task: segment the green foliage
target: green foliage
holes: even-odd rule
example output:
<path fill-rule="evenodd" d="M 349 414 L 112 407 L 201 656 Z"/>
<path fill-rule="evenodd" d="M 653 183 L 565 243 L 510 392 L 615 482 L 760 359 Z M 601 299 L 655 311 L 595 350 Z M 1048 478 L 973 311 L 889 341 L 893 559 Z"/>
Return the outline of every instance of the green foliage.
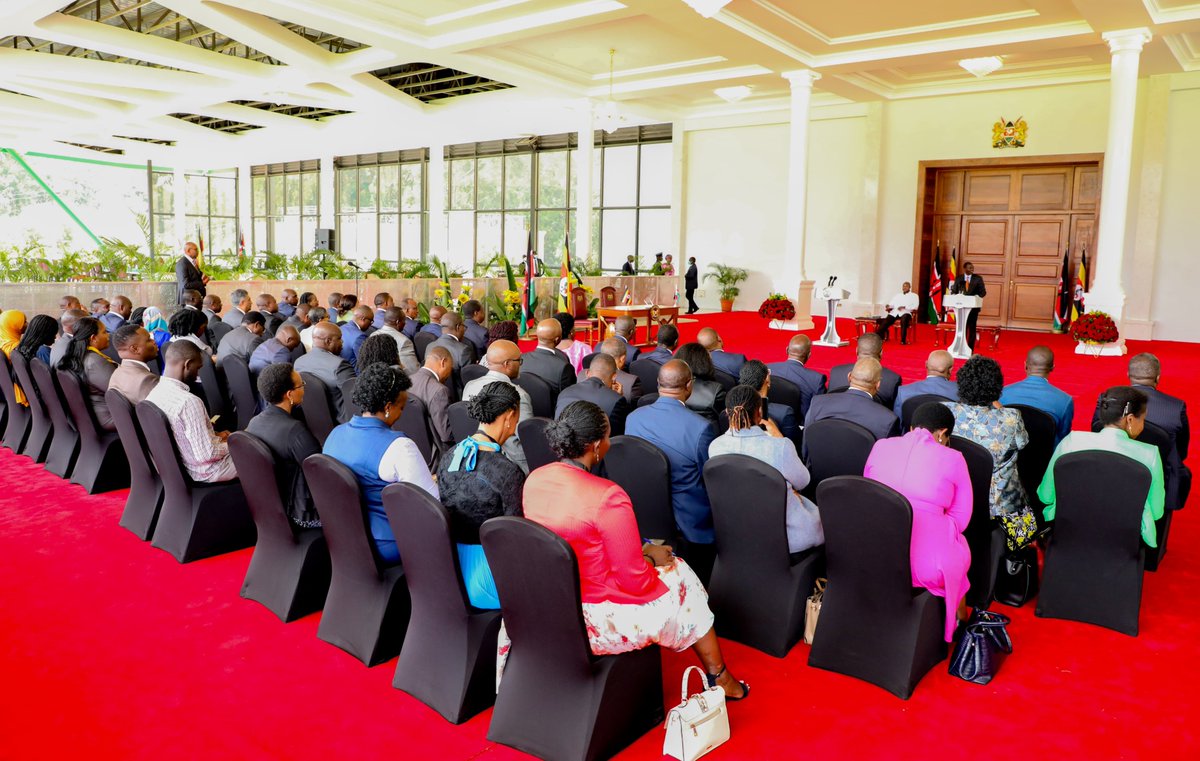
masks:
<path fill-rule="evenodd" d="M 719 288 L 720 300 L 732 301 L 741 293 L 738 284 L 749 278 L 748 270 L 717 263 L 711 263 L 707 266 L 713 271 L 704 273 L 703 280 L 715 280 Z"/>

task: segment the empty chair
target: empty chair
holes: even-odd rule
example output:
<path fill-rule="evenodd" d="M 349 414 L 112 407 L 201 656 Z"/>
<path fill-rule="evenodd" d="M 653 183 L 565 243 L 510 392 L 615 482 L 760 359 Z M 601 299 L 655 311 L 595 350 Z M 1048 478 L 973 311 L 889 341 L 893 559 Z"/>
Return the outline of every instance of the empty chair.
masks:
<path fill-rule="evenodd" d="M 582 761 L 609 757 L 659 724 L 663 718 L 661 659 L 657 646 L 618 655 L 592 656 L 583 620 L 578 566 L 572 547 L 552 531 L 519 517 L 498 517 L 484 523 L 480 535 L 501 599 L 501 613 L 511 645 L 487 736 L 489 740 L 513 747 L 544 759 L 578 759 Z"/>
<path fill-rule="evenodd" d="M 642 358 L 636 360 L 629 365 L 628 371 L 639 378 L 643 393 L 648 394 L 657 392 L 658 386 L 658 373 L 662 365 L 647 358 Z"/>
<path fill-rule="evenodd" d="M 338 418 L 333 409 L 328 388 L 321 379 L 310 373 L 302 372 L 300 374 L 305 383 L 305 396 L 304 403 L 300 405 L 306 425 L 318 441 L 323 443 L 337 423 Z"/>
<path fill-rule="evenodd" d="M 803 634 L 807 599 L 823 566 L 823 549 L 816 547 L 790 557 L 786 530 L 787 484 L 779 470 L 757 459 L 742 454 L 724 454 L 711 458 L 704 467 L 704 482 L 711 502 L 716 539 L 716 560 L 708 587 L 710 605 L 716 617 L 718 634 L 782 659 Z"/>
<path fill-rule="evenodd" d="M 811 499 L 822 481 L 828 478 L 845 475 L 861 475 L 876 440 L 875 436 L 863 426 L 847 420 L 827 418 L 805 427 L 804 437 L 808 460 L 806 464 L 811 474 L 811 482 L 804 492 Z"/>
<path fill-rule="evenodd" d="M 1057 425 L 1053 417 L 1044 411 L 1027 405 L 1005 405 L 1020 412 L 1029 437 L 1029 442 L 1018 454 L 1018 474 L 1031 506 L 1040 518 L 1040 504 L 1037 499 L 1037 490 L 1043 478 L 1055 448 Z"/>
<path fill-rule="evenodd" d="M 461 368 L 461 379 L 464 386 L 472 381 L 482 377 L 488 373 L 488 368 L 476 363 L 465 366 Z"/>
<path fill-rule="evenodd" d="M 257 412 L 258 401 L 254 383 L 246 361 L 239 356 L 230 356 L 221 360 L 221 365 L 223 369 L 233 405 L 234 415 L 236 422 L 236 430 L 243 431 Z"/>
<path fill-rule="evenodd" d="M 132 405 L 127 398 L 115 389 L 110 389 L 105 396 L 122 445 L 125 451 L 130 474 L 130 488 L 119 524 L 145 541 L 152 536 L 163 500 L 163 485 L 153 467 L 142 430 Z"/>
<path fill-rule="evenodd" d="M 410 605 L 403 567 L 399 565 L 385 566 L 375 546 L 355 475 L 349 468 L 328 455 L 318 454 L 308 457 L 303 466 L 306 479 L 322 522 L 331 561 L 332 575 L 318 632 L 319 638 L 344 650 L 369 667 L 388 660 L 398 654 L 409 619 Z"/>
<path fill-rule="evenodd" d="M 69 478 L 73 470 L 79 450 L 79 435 L 71 421 L 54 374 L 48 366 L 39 361 L 31 364 L 30 368 L 38 394 L 45 405 L 51 421 L 53 432 L 45 463 L 46 470 L 62 478 Z"/>
<path fill-rule="evenodd" d="M 1139 535 L 1142 515 L 1152 476 L 1144 465 L 1124 455 L 1092 449 L 1061 456 L 1055 464 L 1056 501 L 1054 530 L 1046 549 L 1042 581 L 1036 612 L 1039 617 L 1068 619 L 1103 626 L 1135 637 L 1138 633 L 1143 573 L 1143 545 Z"/>
<path fill-rule="evenodd" d="M 953 401 L 945 397 L 937 394 L 918 394 L 905 400 L 901 408 L 900 421 L 902 435 L 910 430 L 912 418 L 916 410 L 922 405 L 928 402 L 936 402 Z"/>
<path fill-rule="evenodd" d="M 610 439 L 610 449 L 603 462 L 608 478 L 618 484 L 630 497 L 641 537 L 665 540 L 674 547 L 679 531 L 674 516 L 671 493 L 670 466 L 665 454 L 650 442 L 632 436 L 617 436 Z"/>
<path fill-rule="evenodd" d="M 887 486 L 858 476 L 840 476 L 824 480 L 816 495 L 826 538 L 825 547 L 828 583 L 808 665 L 845 674 L 877 685 L 906 700 L 925 673 L 947 655 L 944 634 L 944 600 L 923 589 L 913 588 L 910 561 L 912 510 L 905 497 Z"/>
<path fill-rule="evenodd" d="M 255 528 L 239 481 L 203 483 L 193 481 L 185 470 L 167 420 L 162 411 L 151 402 L 143 401 L 136 405 L 136 414 L 154 465 L 163 483 L 164 499 L 154 531 L 152 545 L 169 553 L 182 564 L 252 546 L 255 540 Z"/>
<path fill-rule="evenodd" d="M 16 390 L 12 368 L 7 356 L 0 352 L 0 391 L 4 396 L 6 411 L 6 421 L 2 444 L 17 454 L 23 453 L 25 445 L 30 433 L 31 423 L 30 409 L 16 402 Z"/>
<path fill-rule="evenodd" d="M 130 487 L 130 472 L 127 458 L 116 431 L 107 431 L 101 428 L 97 420 L 87 392 L 78 376 L 73 373 L 59 370 L 58 380 L 72 420 L 79 436 L 80 447 L 78 456 L 70 478 L 71 482 L 81 486 L 90 494 L 106 492 Z"/>
<path fill-rule="evenodd" d="M 286 623 L 319 610 L 323 607 L 330 582 L 330 559 L 322 528 L 299 528 L 289 519 L 281 497 L 281 489 L 276 477 L 276 463 L 270 448 L 259 438 L 240 430 L 229 437 L 229 448 L 242 482 L 248 506 L 257 530 L 257 541 L 241 590 L 241 596 L 259 602 Z"/>
<path fill-rule="evenodd" d="M 541 378 L 532 374 L 520 374 L 516 380 L 516 384 L 525 390 L 530 396 L 532 409 L 535 416 L 551 419 L 555 418 L 555 397 L 548 383 Z"/>
<path fill-rule="evenodd" d="M 993 462 L 991 454 L 978 443 L 959 436 L 951 436 L 947 445 L 964 456 L 972 486 L 972 516 L 964 534 L 971 551 L 971 563 L 967 574 L 970 587 L 965 598 L 968 605 L 986 609 L 992 601 L 1000 562 L 1005 550 L 1005 532 L 990 516 L 990 490 Z"/>
<path fill-rule="evenodd" d="M 490 706 L 495 700 L 496 639 L 500 624 L 500 611 L 471 609 L 463 583 L 457 553 L 451 534 L 448 511 L 424 490 L 406 483 L 393 483 L 383 490 L 383 504 L 402 556 L 412 610 L 392 685 L 416 697 L 456 725 Z"/>
<path fill-rule="evenodd" d="M 553 420 L 542 417 L 535 417 L 519 423 L 517 432 L 526 457 L 528 466 L 530 471 L 547 464 L 557 462 L 559 458 L 550 447 L 545 432 L 546 428 Z"/>
<path fill-rule="evenodd" d="M 49 415 L 33 381 L 30 365 L 20 352 L 14 351 L 11 358 L 14 381 L 25 391 L 30 419 L 30 426 L 23 452 L 37 463 L 44 463 L 50 446 L 53 429 Z M 41 362 L 41 360 L 34 358 L 33 362 Z"/>
<path fill-rule="evenodd" d="M 456 443 L 472 435 L 478 429 L 478 422 L 469 414 L 467 402 L 455 402 L 448 406 L 448 411 L 452 434 Z"/>

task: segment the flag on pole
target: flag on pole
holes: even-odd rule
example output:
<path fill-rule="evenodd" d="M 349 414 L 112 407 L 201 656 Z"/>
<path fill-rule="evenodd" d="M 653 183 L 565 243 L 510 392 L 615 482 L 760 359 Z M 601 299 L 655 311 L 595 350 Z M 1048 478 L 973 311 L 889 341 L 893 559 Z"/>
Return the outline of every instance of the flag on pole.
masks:
<path fill-rule="evenodd" d="M 933 259 L 930 277 L 928 312 L 928 316 L 931 324 L 936 325 L 940 322 L 940 317 L 942 309 L 942 295 L 943 285 L 939 269 L 940 249 L 940 241 L 935 248 L 935 255 Z"/>
<path fill-rule="evenodd" d="M 202 269 L 203 267 L 203 258 L 205 251 L 205 244 L 202 232 L 199 224 L 197 224 L 196 229 L 197 245 L 199 254 L 198 254 L 196 266 Z"/>
<path fill-rule="evenodd" d="M 528 238 L 527 252 L 525 258 L 525 274 L 521 297 L 521 321 L 519 325 L 519 335 L 523 337 L 527 334 L 529 322 L 533 319 L 536 302 L 536 297 L 533 279 L 535 264 L 535 257 L 533 245 L 533 234 L 531 229 Z"/>
<path fill-rule="evenodd" d="M 626 286 L 621 302 L 624 305 L 633 305 L 633 297 L 630 289 Z"/>
<path fill-rule="evenodd" d="M 951 284 L 955 283 L 957 276 L 957 265 L 956 260 L 957 258 L 956 247 L 952 247 L 952 251 L 949 263 L 949 276 L 948 280 Z M 951 311 L 947 313 L 947 321 L 952 322 L 956 320 L 955 313 Z"/>
<path fill-rule="evenodd" d="M 245 243 L 244 232 L 239 231 L 238 252 L 239 259 L 245 255 Z"/>
<path fill-rule="evenodd" d="M 1070 248 L 1069 243 L 1064 253 L 1058 286 L 1058 294 L 1056 299 L 1053 320 L 1053 331 L 1060 333 L 1065 331 L 1071 316 L 1072 294 L 1069 282 L 1069 270 Z"/>
<path fill-rule="evenodd" d="M 677 283 L 674 289 L 673 301 L 673 305 L 678 306 L 679 302 L 679 291 Z"/>
<path fill-rule="evenodd" d="M 566 241 L 564 240 L 561 271 L 558 292 L 557 311 L 562 312 L 571 313 L 570 304 L 571 299 L 572 279 L 573 276 L 570 265 L 570 256 L 569 247 Z"/>
<path fill-rule="evenodd" d="M 1074 299 L 1071 316 L 1073 322 L 1077 320 L 1080 315 L 1086 312 L 1085 303 L 1085 294 L 1087 286 L 1087 256 L 1086 247 L 1083 247 L 1082 256 L 1077 272 L 1077 276 L 1074 291 Z"/>

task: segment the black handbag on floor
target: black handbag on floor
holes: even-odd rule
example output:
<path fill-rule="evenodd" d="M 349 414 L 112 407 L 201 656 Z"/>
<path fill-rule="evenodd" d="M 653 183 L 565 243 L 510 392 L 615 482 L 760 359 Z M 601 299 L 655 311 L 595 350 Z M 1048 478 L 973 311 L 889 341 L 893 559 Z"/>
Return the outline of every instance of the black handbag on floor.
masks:
<path fill-rule="evenodd" d="M 1036 596 L 1039 588 L 1038 573 L 1038 556 L 1036 546 L 1030 545 L 1014 552 L 1008 552 L 1001 558 L 999 572 L 996 579 L 994 598 L 996 602 L 1015 607 L 1021 606 Z"/>
<path fill-rule="evenodd" d="M 963 626 L 949 665 L 949 674 L 973 683 L 984 685 L 989 683 L 999 670 L 1005 656 L 1012 653 L 1012 643 L 1005 626 L 1011 621 L 1007 616 L 976 608 L 968 623 Z"/>

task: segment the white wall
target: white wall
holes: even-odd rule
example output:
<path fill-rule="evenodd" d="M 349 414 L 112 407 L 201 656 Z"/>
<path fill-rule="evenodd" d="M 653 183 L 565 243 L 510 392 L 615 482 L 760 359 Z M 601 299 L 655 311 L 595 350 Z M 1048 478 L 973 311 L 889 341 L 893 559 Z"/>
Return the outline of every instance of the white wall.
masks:
<path fill-rule="evenodd" d="M 1200 339 L 1194 327 L 1195 311 L 1193 299 L 1200 276 L 1200 195 L 1196 189 L 1200 178 L 1200 148 L 1197 144 L 1197 136 L 1200 132 L 1200 88 L 1179 90 L 1171 93 L 1167 118 L 1166 155 L 1161 198 L 1161 214 L 1151 316 L 1154 320 L 1154 338 L 1195 342 Z"/>

